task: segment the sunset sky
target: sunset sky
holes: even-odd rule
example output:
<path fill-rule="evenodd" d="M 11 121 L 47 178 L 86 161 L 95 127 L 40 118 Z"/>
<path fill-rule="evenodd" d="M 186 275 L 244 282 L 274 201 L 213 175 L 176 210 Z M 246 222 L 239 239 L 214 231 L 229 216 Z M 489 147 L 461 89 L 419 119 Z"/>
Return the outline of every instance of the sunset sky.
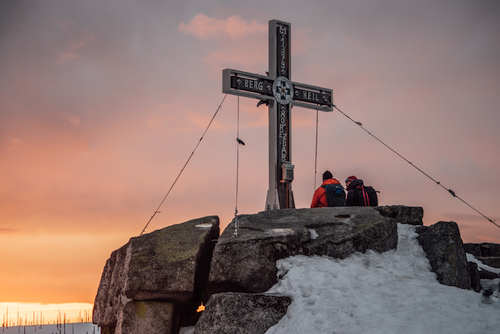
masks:
<path fill-rule="evenodd" d="M 500 19 L 500 2 L 494 0 L 468 1 L 455 0 L 273 1 L 205 0 L 193 1 L 109 1 L 95 0 L 37 1 L 1 0 L 0 5 L 0 191 L 0 303 L 93 303 L 105 261 L 111 253 L 143 230 L 190 155 L 222 100 L 222 69 L 231 68 L 264 75 L 268 68 L 268 20 L 276 19 L 291 23 L 292 43 L 291 80 L 333 89 L 336 106 L 417 166 L 491 219 L 500 219 Z M 379 205 L 423 206 L 426 226 L 441 220 L 458 222 L 464 242 L 500 242 L 500 230 L 368 135 L 337 111 L 319 114 L 317 180 L 314 175 L 316 110 L 292 108 L 292 162 L 295 166 L 294 194 L 297 208 L 309 207 L 313 192 L 326 168 L 341 181 L 353 174 L 380 191 Z M 229 95 L 186 169 L 146 232 L 202 216 L 218 215 L 224 228 L 235 213 L 237 96 Z M 247 144 L 240 147 L 238 213 L 249 214 L 264 210 L 268 182 L 267 107 L 256 107 L 257 100 L 240 98 L 240 138 Z"/>

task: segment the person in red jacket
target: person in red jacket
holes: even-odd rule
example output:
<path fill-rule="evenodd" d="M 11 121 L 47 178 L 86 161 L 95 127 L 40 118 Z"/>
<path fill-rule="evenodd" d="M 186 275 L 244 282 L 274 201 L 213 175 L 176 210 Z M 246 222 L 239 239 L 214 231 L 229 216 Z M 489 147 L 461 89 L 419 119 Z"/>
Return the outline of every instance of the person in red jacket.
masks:
<path fill-rule="evenodd" d="M 329 171 L 325 171 L 323 174 L 323 181 L 322 186 L 316 189 L 315 193 L 314 193 L 311 205 L 311 208 L 324 207 L 328 207 L 327 200 L 324 185 L 333 184 L 340 184 L 340 182 L 334 178 L 333 177 L 332 173 Z"/>

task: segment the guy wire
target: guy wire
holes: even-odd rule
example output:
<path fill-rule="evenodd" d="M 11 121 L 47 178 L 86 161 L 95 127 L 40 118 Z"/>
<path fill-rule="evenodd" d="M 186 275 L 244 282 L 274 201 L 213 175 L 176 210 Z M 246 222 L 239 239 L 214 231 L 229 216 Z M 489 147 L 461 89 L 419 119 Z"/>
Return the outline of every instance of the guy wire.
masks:
<path fill-rule="evenodd" d="M 447 191 L 454 197 L 458 199 L 468 206 L 483 217 L 493 224 L 500 228 L 500 225 L 496 224 L 496 222 L 486 216 L 471 205 L 461 198 L 452 190 L 443 186 L 439 181 L 437 181 L 418 167 L 404 157 L 384 142 L 363 127 L 362 123 L 354 121 L 354 120 L 341 110 L 335 105 L 332 105 L 332 107 L 339 111 L 343 115 L 351 121 L 357 125 L 363 130 L 379 142 L 398 156 L 434 182 L 441 187 Z"/>
<path fill-rule="evenodd" d="M 238 210 L 238 203 L 239 181 L 239 148 L 240 144 L 239 131 L 239 126 L 240 122 L 239 120 L 240 116 L 240 112 L 239 108 L 240 104 L 240 100 L 239 89 L 236 91 L 238 92 L 237 97 L 237 148 L 236 175 L 236 179 L 235 200 L 235 227 L 234 236 L 237 237 L 238 235 L 238 222 L 237 218 Z"/>
<path fill-rule="evenodd" d="M 240 114 L 239 109 L 239 93 L 237 96 L 237 148 L 236 175 L 236 184 L 235 205 L 235 216 L 237 215 L 238 211 L 238 196 L 239 176 L 239 145 L 240 147 L 239 140 L 239 118 Z"/>
<path fill-rule="evenodd" d="M 225 94 L 222 100 L 205 130 L 199 140 L 194 149 L 179 173 L 170 188 L 149 220 L 142 231 L 139 236 L 141 236 L 144 232 L 156 214 L 160 212 L 159 210 L 162 205 L 168 196 L 186 167 L 189 162 L 200 144 L 209 128 L 223 104 L 227 96 L 227 94 Z"/>
<path fill-rule="evenodd" d="M 316 183 L 317 177 L 317 162 L 318 144 L 318 121 L 319 109 L 316 109 L 316 129 L 315 148 L 315 164 L 314 169 L 315 167 L 314 174 L 314 185 L 313 189 L 315 190 L 317 185 Z"/>

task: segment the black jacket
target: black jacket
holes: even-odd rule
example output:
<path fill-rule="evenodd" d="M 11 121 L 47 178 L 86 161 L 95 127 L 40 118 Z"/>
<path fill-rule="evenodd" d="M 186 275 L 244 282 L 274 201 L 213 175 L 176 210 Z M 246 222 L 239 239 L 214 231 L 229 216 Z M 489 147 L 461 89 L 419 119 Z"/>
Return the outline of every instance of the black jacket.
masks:
<path fill-rule="evenodd" d="M 351 182 L 348 186 L 346 190 L 347 190 L 346 206 L 364 206 L 364 202 L 361 202 L 361 200 L 359 196 L 357 196 L 357 192 L 359 191 L 358 187 L 362 187 L 364 185 L 363 180 L 359 179 L 356 179 Z"/>

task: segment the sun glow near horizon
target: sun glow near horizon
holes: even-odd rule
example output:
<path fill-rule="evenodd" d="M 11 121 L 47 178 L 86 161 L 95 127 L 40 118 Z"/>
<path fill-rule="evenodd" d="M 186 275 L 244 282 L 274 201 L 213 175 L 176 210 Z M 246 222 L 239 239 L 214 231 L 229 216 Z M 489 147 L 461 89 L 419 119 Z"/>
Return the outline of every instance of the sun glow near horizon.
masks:
<path fill-rule="evenodd" d="M 50 304 L 32 303 L 0 302 L 0 312 L 2 315 L 2 327 L 34 325 L 62 324 L 67 323 L 92 322 L 92 314 L 93 304 L 85 303 L 72 303 Z"/>

